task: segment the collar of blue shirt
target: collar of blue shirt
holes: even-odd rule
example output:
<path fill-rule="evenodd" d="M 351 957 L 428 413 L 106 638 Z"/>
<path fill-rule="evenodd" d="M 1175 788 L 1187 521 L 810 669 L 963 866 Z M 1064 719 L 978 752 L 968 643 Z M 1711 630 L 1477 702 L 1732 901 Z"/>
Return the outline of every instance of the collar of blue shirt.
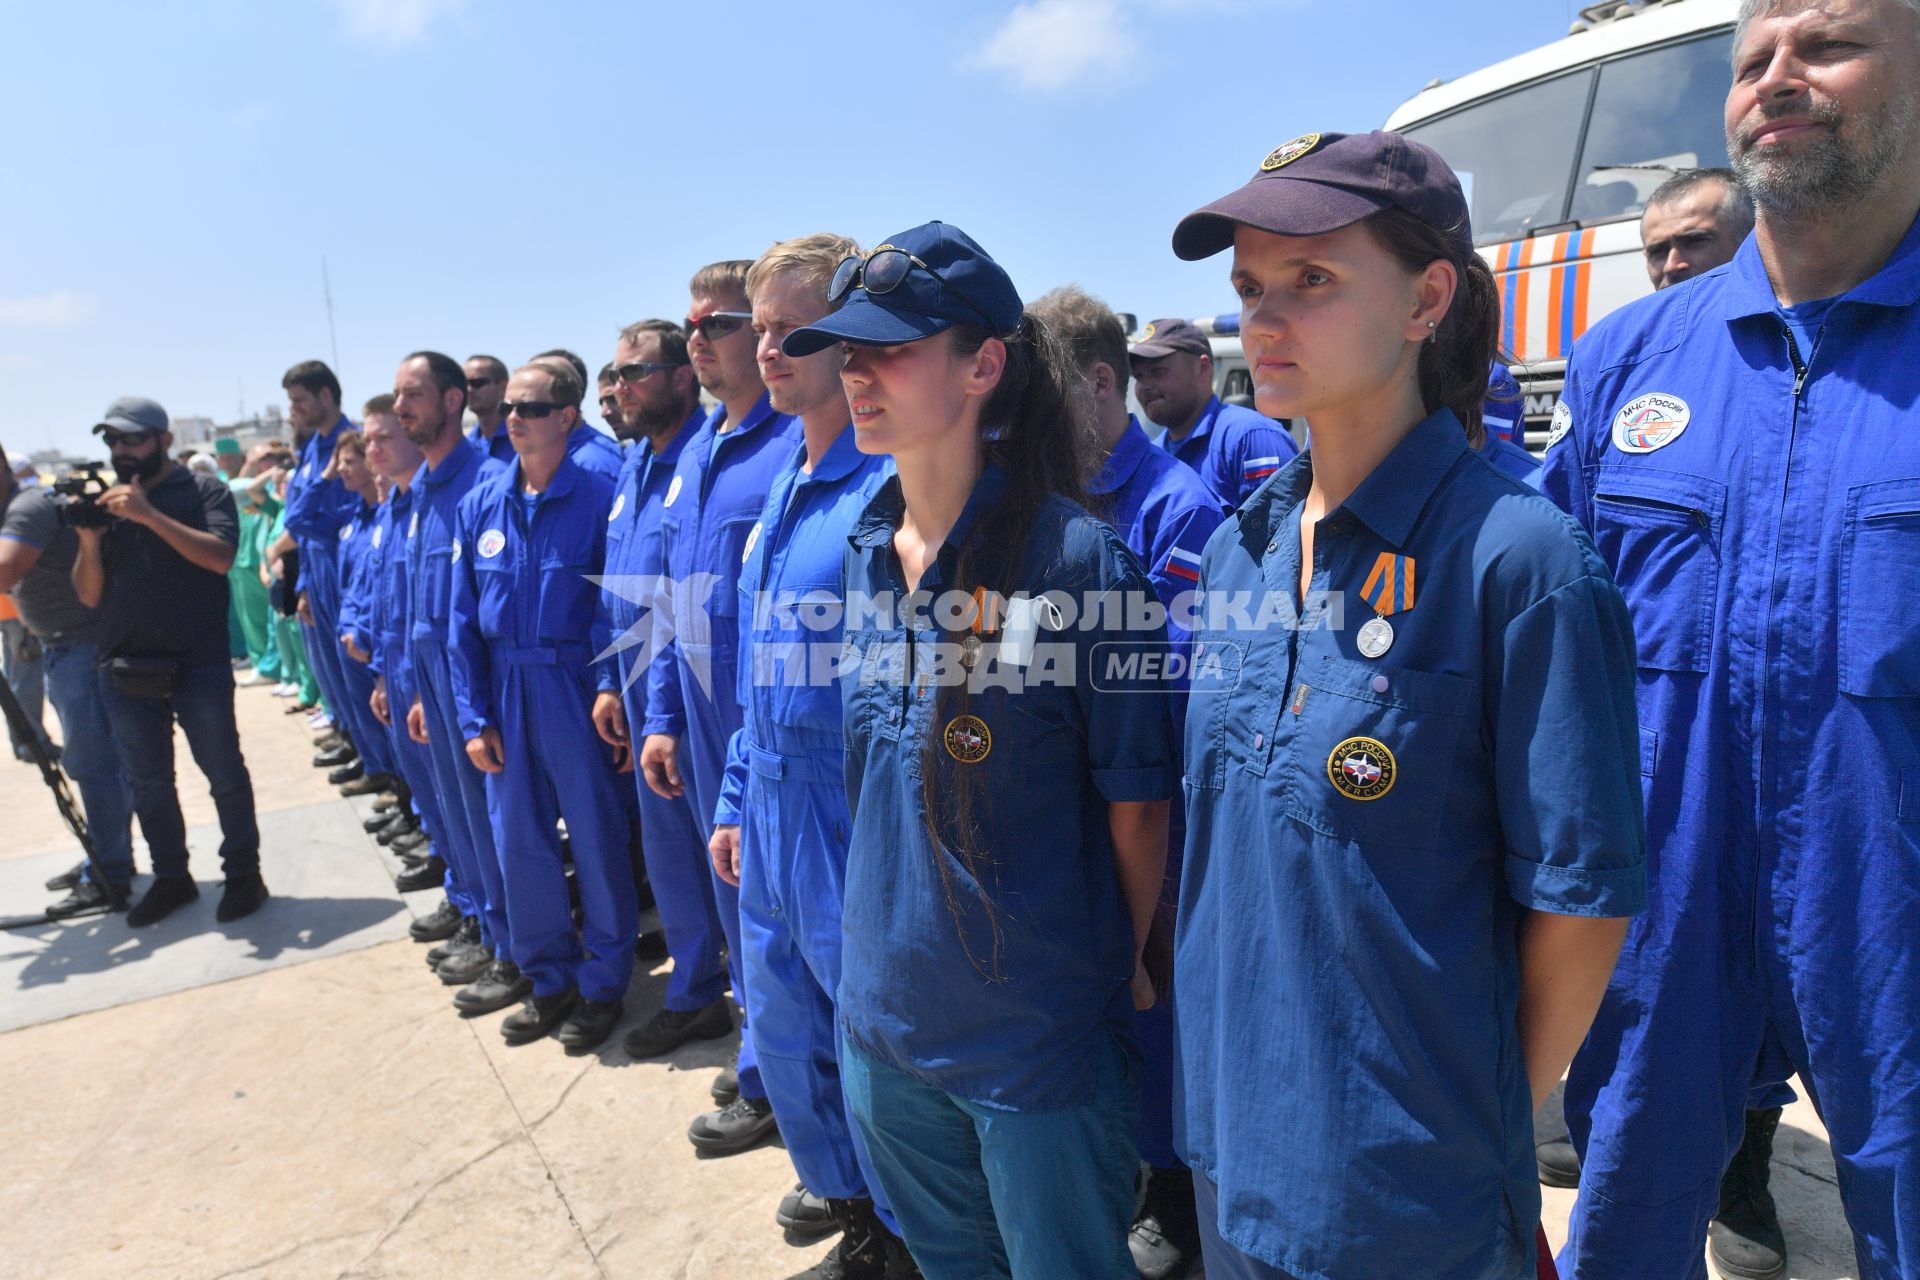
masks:
<path fill-rule="evenodd" d="M 1401 547 L 1439 484 L 1467 450 L 1464 429 L 1449 409 L 1441 408 L 1419 423 L 1385 459 L 1367 476 L 1341 506 L 1390 544 Z M 1306 495 L 1312 480 L 1311 451 L 1290 463 L 1281 480 L 1266 491 L 1260 512 L 1270 528 Z"/>
<path fill-rule="evenodd" d="M 843 479 L 859 468 L 864 457 L 858 448 L 855 429 L 850 420 L 810 473 L 802 473 L 798 482 L 802 484 L 814 484 L 832 482 Z M 800 444 L 800 457 L 804 459 L 805 445 L 803 440 Z"/>
<path fill-rule="evenodd" d="M 447 483 L 467 466 L 476 464 L 483 455 L 483 446 L 471 439 L 463 436 L 437 468 L 423 462 L 421 470 L 416 476 L 416 483 L 423 482 L 430 486 L 438 487 Z"/>
<path fill-rule="evenodd" d="M 1920 303 L 1920 219 L 1916 219 L 1885 265 L 1872 276 L 1840 297 L 1846 302 L 1893 307 L 1910 307 Z M 1728 267 L 1729 285 L 1720 296 L 1725 319 L 1735 320 L 1758 316 L 1775 317 L 1780 307 L 1758 249 L 1756 236 L 1748 235 Z"/>
<path fill-rule="evenodd" d="M 849 540 L 855 545 L 870 548 L 888 547 L 904 513 L 904 499 L 898 475 L 887 479 L 855 525 Z M 970 528 L 993 509 L 1006 485 L 1005 472 L 990 461 L 985 467 L 958 519 L 943 543 L 938 559 L 943 565 L 951 559 L 954 548 L 963 545 Z"/>
<path fill-rule="evenodd" d="M 1088 485 L 1088 491 L 1093 494 L 1107 494 L 1119 490 L 1130 480 L 1146 456 L 1147 450 L 1154 447 L 1136 417 L 1130 414 L 1128 427 L 1117 441 L 1098 473 Z"/>
<path fill-rule="evenodd" d="M 542 500 L 556 500 L 570 494 L 574 488 L 580 469 L 569 457 L 563 456 L 548 486 L 540 495 Z M 524 491 L 521 460 L 516 456 L 505 481 L 509 493 L 519 494 Z"/>
<path fill-rule="evenodd" d="M 764 390 L 740 423 L 727 434 L 738 436 L 746 434 L 777 415 L 772 408 L 768 394 Z M 715 407 L 707 419 L 707 425 L 718 434 L 719 428 L 725 421 L 726 409 L 724 403 Z"/>

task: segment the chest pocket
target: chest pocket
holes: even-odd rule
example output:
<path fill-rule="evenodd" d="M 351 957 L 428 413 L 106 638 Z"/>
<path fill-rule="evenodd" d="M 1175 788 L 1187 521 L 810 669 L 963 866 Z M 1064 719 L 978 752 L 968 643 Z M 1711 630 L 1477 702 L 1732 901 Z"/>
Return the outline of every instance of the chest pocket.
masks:
<path fill-rule="evenodd" d="M 1839 686 L 1842 693 L 1859 697 L 1920 697 L 1920 633 L 1915 632 L 1915 619 L 1920 616 L 1920 479 L 1896 479 L 1857 486 L 1848 491 L 1845 514 L 1839 630 Z"/>
<path fill-rule="evenodd" d="M 1190 686 L 1187 698 L 1184 734 L 1184 773 L 1188 785 L 1215 789 L 1224 786 L 1228 752 L 1227 729 L 1236 714 L 1236 700 L 1258 695 L 1256 689 L 1241 687 L 1244 663 L 1252 641 L 1227 631 L 1209 629 L 1194 633 L 1191 649 Z"/>
<path fill-rule="evenodd" d="M 1595 545 L 1609 566 L 1632 614 L 1639 667 L 1666 671 L 1702 673 L 1708 671 L 1720 577 L 1720 544 L 1725 505 L 1725 485 L 1710 479 L 1638 466 L 1601 467 L 1595 485 Z"/>
<path fill-rule="evenodd" d="M 421 622 L 443 623 L 447 620 L 450 602 L 452 562 L 451 544 L 426 551 L 417 557 L 418 576 L 417 589 L 417 615 Z"/>
<path fill-rule="evenodd" d="M 740 603 L 737 585 L 747 550 L 746 540 L 758 522 L 758 513 L 752 513 L 731 518 L 719 527 L 712 557 L 698 569 L 720 575 L 722 583 L 713 590 L 711 607 L 715 617 L 737 618 Z M 716 643 L 720 642 L 722 636 L 732 637 L 735 627 L 716 627 Z"/>
<path fill-rule="evenodd" d="M 1454 787 L 1477 784 L 1460 765 L 1463 754 L 1478 750 L 1478 737 L 1468 732 L 1480 713 L 1480 684 L 1468 678 L 1325 657 L 1300 672 L 1310 688 L 1297 717 L 1289 707 L 1282 716 L 1296 721 L 1284 747 L 1285 808 L 1290 817 L 1319 832 L 1347 842 L 1416 848 L 1438 846 L 1453 837 L 1446 819 Z M 1389 688 L 1376 692 L 1373 677 L 1386 674 Z"/>
<path fill-rule="evenodd" d="M 848 631 L 844 637 L 839 674 L 847 731 L 858 738 L 897 740 L 901 732 L 907 674 L 907 648 L 903 633 L 865 629 Z"/>

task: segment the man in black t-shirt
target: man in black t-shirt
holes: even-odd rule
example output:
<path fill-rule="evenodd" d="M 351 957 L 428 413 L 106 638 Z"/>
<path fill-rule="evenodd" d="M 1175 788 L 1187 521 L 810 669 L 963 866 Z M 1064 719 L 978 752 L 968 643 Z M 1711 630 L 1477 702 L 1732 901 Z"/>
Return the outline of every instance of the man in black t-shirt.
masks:
<path fill-rule="evenodd" d="M 259 841 L 251 781 L 239 747 L 227 629 L 228 579 L 238 537 L 237 509 L 226 483 L 214 476 L 197 475 L 169 459 L 170 425 L 161 405 L 141 397 L 123 397 L 112 404 L 95 430 L 105 438 L 120 482 L 99 499 L 114 520 L 106 529 L 81 528 L 72 581 L 80 602 L 98 608 L 98 638 L 103 668 L 102 696 L 153 863 L 155 882 L 128 915 L 129 925 L 151 924 L 199 896 L 189 873 L 184 823 L 174 783 L 173 727 L 176 720 L 209 784 L 223 834 L 220 852 L 227 882 L 216 915 L 221 923 L 249 915 L 268 897 L 259 869 Z"/>

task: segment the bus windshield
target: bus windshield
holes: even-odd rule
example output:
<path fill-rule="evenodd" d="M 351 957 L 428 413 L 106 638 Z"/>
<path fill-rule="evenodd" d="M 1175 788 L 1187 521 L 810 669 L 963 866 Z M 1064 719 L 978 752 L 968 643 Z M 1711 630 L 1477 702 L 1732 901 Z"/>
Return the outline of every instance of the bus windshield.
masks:
<path fill-rule="evenodd" d="M 1580 69 L 1478 102 L 1404 131 L 1439 152 L 1457 172 L 1467 195 L 1477 244 L 1521 239 L 1539 227 L 1638 216 L 1652 190 L 1678 169 L 1727 164 L 1721 111 L 1729 78 L 1730 32 L 1724 30 Z"/>

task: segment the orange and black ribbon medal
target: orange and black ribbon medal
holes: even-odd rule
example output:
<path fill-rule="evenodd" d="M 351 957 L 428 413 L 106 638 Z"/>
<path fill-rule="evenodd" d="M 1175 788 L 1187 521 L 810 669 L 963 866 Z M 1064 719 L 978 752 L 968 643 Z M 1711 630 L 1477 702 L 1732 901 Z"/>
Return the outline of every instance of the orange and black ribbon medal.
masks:
<path fill-rule="evenodd" d="M 1376 659 L 1388 652 L 1394 642 L 1394 629 L 1387 619 L 1393 614 L 1413 609 L 1415 602 L 1415 560 L 1411 557 L 1382 551 L 1378 556 L 1360 594 L 1378 615 L 1361 628 L 1356 640 L 1358 650 L 1365 658 Z"/>

